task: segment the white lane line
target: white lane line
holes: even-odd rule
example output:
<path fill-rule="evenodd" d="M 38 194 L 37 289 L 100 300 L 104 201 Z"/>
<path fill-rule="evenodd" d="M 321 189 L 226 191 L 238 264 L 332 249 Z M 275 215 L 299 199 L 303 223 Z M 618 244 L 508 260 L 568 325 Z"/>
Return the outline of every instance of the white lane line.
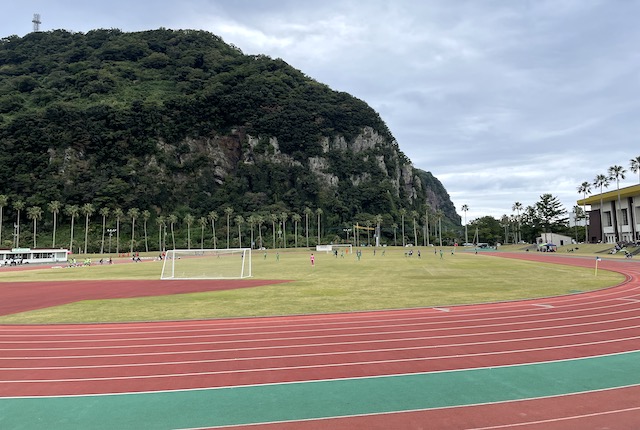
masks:
<path fill-rule="evenodd" d="M 405 363 L 427 362 L 431 361 L 466 358 L 491 357 L 496 356 L 528 353 L 561 349 L 600 345 L 640 339 L 640 337 L 630 337 L 632 338 L 580 343 L 569 345 L 563 345 L 541 348 L 530 348 L 516 350 L 461 354 L 433 357 L 421 357 L 397 359 L 361 361 L 352 362 L 328 363 L 312 365 L 286 366 L 280 367 L 258 368 L 212 371 L 141 375 L 81 378 L 43 379 L 0 380 L 0 384 L 9 384 L 52 383 L 102 381 L 149 379 L 181 378 L 186 377 L 223 375 L 248 374 L 266 372 L 319 369 L 339 367 L 374 365 L 383 365 Z M 473 368 L 451 369 L 452 370 L 469 370 Z M 499 366 L 484 366 L 488 367 L 501 367 Z M 420 372 L 424 374 L 433 372 Z M 474 367 L 478 369 L 482 367 Z"/>
<path fill-rule="evenodd" d="M 128 343 L 124 345 L 76 346 L 64 347 L 16 348 L 0 348 L 0 351 L 55 351 L 88 350 L 145 348 L 201 345 L 257 343 L 264 342 L 286 341 L 333 338 L 355 338 L 368 336 L 401 335 L 415 333 L 427 333 L 436 331 L 458 331 L 470 329 L 498 328 L 504 326 L 512 327 L 517 324 L 502 323 L 502 324 L 475 325 L 471 326 L 454 327 L 447 329 L 436 329 L 432 328 L 407 330 L 384 331 L 368 331 L 360 333 L 349 333 L 303 336 L 247 339 L 216 340 L 197 342 L 182 342 L 151 344 L 141 344 L 133 343 L 143 340 L 169 340 L 174 339 L 181 340 L 193 337 L 186 336 L 170 338 L 121 339 Z M 640 314 L 632 317 L 598 321 L 590 321 L 572 324 L 540 327 L 527 327 L 523 329 L 517 329 L 504 331 L 463 333 L 432 336 L 430 338 L 441 338 L 475 336 L 482 336 L 494 334 L 511 333 L 542 330 L 546 331 L 557 329 L 570 328 L 601 324 L 640 320 Z M 543 320 L 535 321 L 535 324 L 568 320 L 575 320 L 571 318 L 563 318 L 561 319 Z M 23 341 L 19 342 L 5 342 L 10 345 L 19 344 L 38 344 L 42 342 Z M 290 332 L 282 332 L 286 334 L 299 332 L 294 330 Z M 80 343 L 80 341 L 69 341 L 68 343 Z M 67 343 L 62 341 L 49 343 Z M 204 336 L 192 336 L 196 338 L 201 338 Z M 213 337 L 228 337 L 226 335 Z M 0 356 L 0 360 L 5 358 Z M 371 327 L 378 329 L 379 327 Z"/>
<path fill-rule="evenodd" d="M 448 344 L 424 345 L 409 347 L 384 348 L 364 350 L 356 350 L 301 354 L 290 354 L 274 356 L 266 356 L 203 360 L 147 362 L 142 363 L 65 366 L 21 367 L 17 368 L 7 367 L 0 367 L 0 371 L 5 370 L 43 370 L 66 369 L 124 367 L 149 366 L 168 364 L 191 364 L 209 362 L 246 360 L 250 359 L 306 357 L 351 354 L 384 352 L 429 349 L 433 350 L 467 346 L 492 345 L 496 344 L 553 339 L 568 337 L 576 338 L 578 334 L 573 333 L 568 334 L 522 338 L 515 338 L 496 340 Z M 129 353 L 125 354 L 82 356 L 74 357 L 70 356 L 54 357 L 47 356 L 39 357 L 23 357 L 3 358 L 4 360 L 23 361 L 30 359 L 49 360 L 71 359 L 141 357 L 154 356 L 211 354 L 265 351 L 276 349 L 288 349 L 293 350 L 302 348 L 306 349 L 339 346 L 369 345 L 379 343 L 387 344 L 395 342 L 406 342 L 430 340 L 435 338 L 423 337 L 399 339 L 325 343 L 285 346 L 274 346 L 186 351 L 133 354 Z M 585 336 L 639 329 L 640 326 L 633 326 L 587 332 L 581 332 L 580 335 Z M 571 344 L 565 344 L 568 348 Z M 612 338 L 612 342 L 616 340 Z"/>

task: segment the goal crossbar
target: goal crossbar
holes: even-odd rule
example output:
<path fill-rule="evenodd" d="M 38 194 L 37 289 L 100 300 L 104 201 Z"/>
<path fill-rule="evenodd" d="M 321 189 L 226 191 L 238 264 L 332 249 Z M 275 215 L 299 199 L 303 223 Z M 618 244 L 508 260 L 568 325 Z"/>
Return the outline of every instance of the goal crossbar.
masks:
<path fill-rule="evenodd" d="M 176 249 L 167 251 L 163 263 L 160 280 L 172 279 L 181 280 L 204 279 L 240 279 L 252 276 L 251 248 L 233 248 L 231 249 Z"/>

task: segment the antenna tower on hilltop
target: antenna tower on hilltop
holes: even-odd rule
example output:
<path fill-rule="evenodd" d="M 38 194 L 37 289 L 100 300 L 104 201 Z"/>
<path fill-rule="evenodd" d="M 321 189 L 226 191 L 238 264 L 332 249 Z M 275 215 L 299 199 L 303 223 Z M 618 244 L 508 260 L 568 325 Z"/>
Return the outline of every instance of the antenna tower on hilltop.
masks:
<path fill-rule="evenodd" d="M 40 14 L 36 13 L 33 16 L 33 21 L 32 19 L 33 26 L 33 30 L 34 32 L 38 32 L 39 31 L 39 27 L 41 23 L 40 16 Z"/>

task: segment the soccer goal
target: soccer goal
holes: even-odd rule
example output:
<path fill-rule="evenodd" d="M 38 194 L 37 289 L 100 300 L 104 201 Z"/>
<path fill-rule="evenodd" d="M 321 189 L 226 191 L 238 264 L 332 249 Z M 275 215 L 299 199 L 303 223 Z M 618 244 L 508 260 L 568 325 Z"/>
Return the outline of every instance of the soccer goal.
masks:
<path fill-rule="evenodd" d="M 329 245 L 317 245 L 316 247 L 316 251 L 319 252 L 324 252 L 329 253 L 340 249 L 344 250 L 347 254 L 351 255 L 353 251 L 351 250 L 353 249 L 351 244 L 331 244 Z"/>
<path fill-rule="evenodd" d="M 163 264 L 161 279 L 239 279 L 252 277 L 251 248 L 236 248 L 234 249 L 177 249 L 167 251 Z"/>

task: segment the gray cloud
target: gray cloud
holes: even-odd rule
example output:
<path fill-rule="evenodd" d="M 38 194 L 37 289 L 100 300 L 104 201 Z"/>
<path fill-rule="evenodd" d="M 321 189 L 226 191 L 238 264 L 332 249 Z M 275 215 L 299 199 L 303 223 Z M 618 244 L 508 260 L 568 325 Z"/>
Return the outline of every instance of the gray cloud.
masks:
<path fill-rule="evenodd" d="M 0 19 L 3 36 L 29 32 L 32 12 L 43 14 L 43 29 L 60 28 L 84 32 L 94 28 L 120 28 L 128 32 L 158 27 L 203 29 L 214 33 L 250 54 L 264 54 L 283 59 L 316 80 L 366 101 L 381 114 L 403 150 L 418 168 L 430 171 L 443 182 L 458 209 L 464 204 L 469 205 L 468 219 L 486 215 L 510 214 L 515 200 L 531 206 L 546 192 L 558 196 L 569 211 L 576 203 L 578 184 L 592 179 L 615 163 L 628 167 L 628 159 L 640 155 L 638 142 L 640 103 L 640 53 L 635 46 L 640 30 L 635 21 L 640 11 L 640 3 L 597 0 L 541 0 L 526 2 L 495 0 L 367 1 L 199 0 L 126 3 L 120 0 L 103 3 L 60 1 L 10 2 Z M 637 175 L 629 174 L 625 185 L 637 183 Z"/>

